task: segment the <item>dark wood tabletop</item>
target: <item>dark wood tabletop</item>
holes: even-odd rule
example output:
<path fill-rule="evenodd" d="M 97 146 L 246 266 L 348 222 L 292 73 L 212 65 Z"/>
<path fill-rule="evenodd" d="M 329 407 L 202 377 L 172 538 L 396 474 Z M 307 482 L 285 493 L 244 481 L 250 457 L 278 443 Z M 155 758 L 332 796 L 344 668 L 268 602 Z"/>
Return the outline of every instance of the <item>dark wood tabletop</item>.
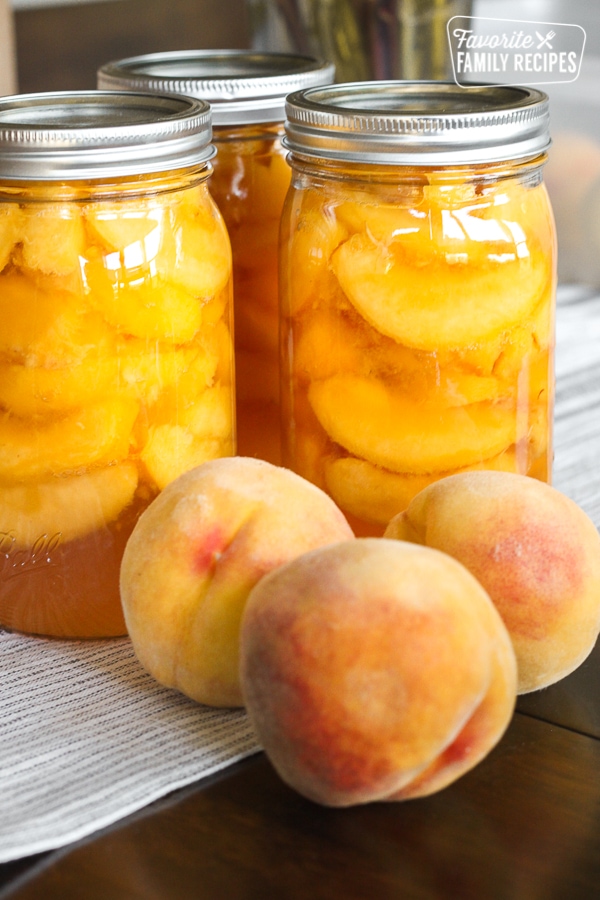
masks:
<path fill-rule="evenodd" d="M 520 698 L 511 725 L 499 745 L 477 768 L 443 791 L 428 798 L 401 803 L 377 803 L 346 809 L 327 809 L 311 803 L 282 783 L 263 754 L 258 754 L 216 775 L 175 793 L 87 839 L 60 850 L 0 866 L 0 900 L 201 900 L 414 900 L 596 900 L 600 895 L 600 652 L 600 645 L 575 673 L 550 688 Z"/>

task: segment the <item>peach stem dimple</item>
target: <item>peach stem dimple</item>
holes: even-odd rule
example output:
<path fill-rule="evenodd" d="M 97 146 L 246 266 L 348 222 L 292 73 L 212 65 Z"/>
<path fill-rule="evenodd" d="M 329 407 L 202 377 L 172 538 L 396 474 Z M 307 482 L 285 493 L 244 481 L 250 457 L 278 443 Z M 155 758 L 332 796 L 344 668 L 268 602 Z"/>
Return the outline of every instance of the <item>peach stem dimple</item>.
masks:
<path fill-rule="evenodd" d="M 226 542 L 223 534 L 222 529 L 214 527 L 203 541 L 193 559 L 193 570 L 199 574 L 204 575 L 213 570 L 220 558 Z"/>

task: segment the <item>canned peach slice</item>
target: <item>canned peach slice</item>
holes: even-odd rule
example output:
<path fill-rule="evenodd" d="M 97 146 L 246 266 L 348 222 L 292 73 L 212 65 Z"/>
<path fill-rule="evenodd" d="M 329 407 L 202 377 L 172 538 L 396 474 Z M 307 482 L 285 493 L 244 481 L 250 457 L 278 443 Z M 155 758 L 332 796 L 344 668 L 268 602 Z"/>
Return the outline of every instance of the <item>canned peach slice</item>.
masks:
<path fill-rule="evenodd" d="M 518 326 L 514 328 L 507 330 L 493 336 L 486 340 L 479 341 L 471 345 L 454 348 L 446 348 L 433 352 L 441 369 L 452 368 L 457 368 L 463 371 L 483 376 L 490 376 L 495 373 L 495 367 L 502 354 L 509 344 Z"/>
<path fill-rule="evenodd" d="M 420 473 L 437 472 L 467 466 L 500 453 L 516 441 L 516 426 L 514 405 L 484 402 L 446 408 L 426 407 L 390 390 L 383 382 L 349 375 L 341 375 L 310 385 L 309 398 L 320 424 L 331 438 L 354 455 L 393 471 Z"/>
<path fill-rule="evenodd" d="M 539 300 L 547 278 L 547 270 L 541 252 L 523 249 L 524 257 L 473 267 L 461 264 L 451 265 L 438 261 L 426 266 L 412 266 L 407 263 L 398 244 L 388 247 L 373 240 L 366 234 L 357 234 L 344 243 L 333 255 L 331 264 L 344 292 L 359 312 L 380 331 L 409 346 L 431 351 L 438 349 L 472 345 L 511 327 L 530 313 Z"/>
<path fill-rule="evenodd" d="M 523 383 L 522 394 L 523 392 L 522 403 L 530 405 L 532 410 L 539 404 L 546 407 L 548 399 L 548 393 L 551 389 L 552 383 L 550 377 L 550 355 L 548 350 L 531 353 L 524 361 L 521 377 Z"/>
<path fill-rule="evenodd" d="M 209 460 L 219 457 L 234 455 L 233 438 L 204 438 L 195 436 L 188 428 L 177 425 L 164 424 L 150 427 L 149 439 L 141 454 L 141 460 L 150 476 L 160 490 L 164 489 L 169 483 L 185 472 Z"/>
<path fill-rule="evenodd" d="M 87 358 L 79 364 L 57 368 L 16 364 L 0 365 L 0 405 L 17 417 L 43 416 L 49 413 L 66 413 L 101 398 L 117 388 L 119 372 L 116 359 L 95 356 Z"/>
<path fill-rule="evenodd" d="M 203 346 L 194 347 L 194 354 L 184 369 L 157 395 L 155 403 L 151 407 L 150 411 L 152 422 L 161 424 L 166 423 L 178 424 L 190 409 L 194 409 L 200 396 L 213 384 L 219 361 L 218 347 L 208 342 Z"/>
<path fill-rule="evenodd" d="M 432 184 L 424 189 L 424 209 L 428 210 L 433 243 L 443 252 L 460 252 L 460 241 L 471 262 L 511 252 L 511 247 L 519 254 L 523 246 L 533 242 L 546 248 L 549 254 L 554 244 L 553 226 L 545 187 L 541 184 L 534 185 L 503 179 L 491 184 L 481 183 L 477 186 Z"/>
<path fill-rule="evenodd" d="M 535 380 L 547 385 L 551 374 L 549 367 L 549 349 L 547 345 L 540 349 L 531 332 L 517 330 L 513 340 L 507 341 L 503 350 L 494 366 L 494 375 L 508 386 L 512 384 L 521 392 L 525 380 L 529 380 L 531 370 L 535 371 Z"/>
<path fill-rule="evenodd" d="M 326 490 L 324 470 L 324 461 L 331 446 L 328 436 L 319 428 L 313 430 L 302 430 L 298 429 L 293 441 L 294 461 L 294 470 L 322 489 Z"/>
<path fill-rule="evenodd" d="M 311 380 L 320 380 L 338 373 L 350 373 L 382 377 L 413 400 L 432 405 L 458 406 L 486 400 L 496 400 L 515 395 L 514 385 L 503 382 L 494 375 L 483 375 L 463 369 L 458 358 L 455 365 L 440 366 L 437 355 L 407 348 L 382 335 L 364 322 L 358 325 L 346 322 L 344 318 L 327 312 L 316 312 L 299 335 L 293 359 L 295 372 L 299 378 L 306 377 Z"/>
<path fill-rule="evenodd" d="M 346 323 L 344 319 L 326 310 L 317 310 L 313 313 L 307 314 L 298 330 L 292 361 L 295 375 L 300 378 L 312 380 L 320 380 L 342 372 L 350 372 L 368 374 L 374 364 L 364 353 L 369 344 L 368 338 L 363 338 L 359 330 Z"/>
<path fill-rule="evenodd" d="M 170 211 L 169 222 L 156 257 L 156 270 L 163 279 L 174 284 L 193 295 L 206 300 L 218 294 L 226 285 L 230 277 L 232 262 L 231 249 L 227 231 L 214 206 L 206 203 L 192 212 L 185 206 Z"/>
<path fill-rule="evenodd" d="M 32 205 L 25 207 L 22 228 L 22 255 L 24 263 L 29 268 L 38 270 L 43 273 L 64 276 L 79 269 L 80 257 L 85 249 L 85 233 L 82 218 L 78 208 L 72 204 L 55 204 Z"/>
<path fill-rule="evenodd" d="M 479 180 L 470 180 L 467 175 L 456 174 L 449 177 L 447 172 L 428 171 L 425 175 L 427 182 L 423 187 L 423 202 L 427 207 L 441 209 L 456 209 L 484 202 L 488 205 L 493 204 L 497 195 L 503 196 L 507 191 L 517 190 L 515 180 L 511 179 L 508 185 L 491 170 L 483 167 L 478 169 Z"/>
<path fill-rule="evenodd" d="M 145 342 L 131 339 L 120 346 L 114 361 L 117 368 L 117 377 L 114 383 L 117 388 L 131 393 L 146 405 L 150 405 L 156 402 L 161 394 L 180 381 L 193 366 L 199 365 L 206 374 L 207 380 L 211 380 L 208 373 L 214 369 L 214 362 L 194 344 L 175 348 L 169 345 L 163 348 L 159 346 L 149 347 Z"/>
<path fill-rule="evenodd" d="M 125 201 L 107 206 L 103 204 L 91 204 L 86 211 L 87 221 L 109 251 L 116 250 L 121 254 L 121 263 L 125 269 L 137 269 L 150 266 L 163 280 L 173 282 L 196 296 L 207 298 L 219 292 L 229 278 L 230 256 L 227 236 L 221 223 L 208 203 L 200 200 L 197 192 L 186 191 L 194 194 L 197 204 L 171 201 L 169 205 L 163 200 Z"/>
<path fill-rule="evenodd" d="M 114 399 L 88 406 L 57 421 L 33 425 L 25 421 L 6 416 L 0 419 L 0 481 L 25 481 L 42 479 L 51 476 L 77 472 L 81 469 L 123 461 L 128 455 L 132 428 L 138 412 L 138 405 L 135 401 L 121 398 Z"/>
<path fill-rule="evenodd" d="M 534 184 L 527 181 L 522 182 L 512 177 L 504 178 L 493 175 L 491 180 L 486 180 L 485 172 L 480 172 L 480 178 L 470 183 L 448 181 L 447 175 L 430 172 L 426 176 L 429 182 L 423 189 L 424 205 L 430 208 L 442 209 L 479 208 L 480 217 L 497 218 L 500 210 L 504 220 L 518 222 L 528 231 L 541 229 L 550 238 L 551 232 L 548 202 L 545 186 L 538 182 Z"/>
<path fill-rule="evenodd" d="M 516 397 L 516 390 L 514 382 L 504 381 L 494 373 L 488 375 L 469 371 L 461 365 L 461 361 L 458 356 L 454 365 L 441 366 L 435 354 L 414 353 L 411 358 L 410 352 L 403 348 L 404 353 L 400 354 L 397 369 L 389 380 L 390 386 L 395 386 L 410 399 L 421 404 L 438 407 L 457 407 L 485 401 L 501 401 Z M 383 374 L 387 376 L 387 371 L 383 369 Z M 373 359 L 377 359 L 376 352 Z"/>
<path fill-rule="evenodd" d="M 0 405 L 16 416 L 43 416 L 49 413 L 63 414 L 123 390 L 147 404 L 155 402 L 160 392 L 172 384 L 187 368 L 198 352 L 191 348 L 146 349 L 145 342 L 132 340 L 125 346 L 119 346 L 115 355 L 107 356 L 89 355 L 78 364 L 56 368 L 16 364 L 0 365 Z"/>
<path fill-rule="evenodd" d="M 325 482 L 327 491 L 344 512 L 350 513 L 365 522 L 386 525 L 394 515 L 406 508 L 413 495 L 436 479 L 432 474 L 397 473 L 374 465 L 365 460 L 354 457 L 332 458 L 325 462 Z"/>
<path fill-rule="evenodd" d="M 281 210 L 291 179 L 291 170 L 284 155 L 274 153 L 264 160 L 257 160 L 248 170 L 249 179 L 248 192 L 250 201 L 247 208 L 248 219 L 260 224 L 270 219 L 278 222 L 281 215 Z"/>
<path fill-rule="evenodd" d="M 98 238 L 109 252 L 115 250 L 129 254 L 129 265 L 144 265 L 156 257 L 161 239 L 161 234 L 165 218 L 164 203 L 137 199 L 129 201 L 114 201 L 109 204 L 103 203 L 94 203 L 87 205 L 83 214 L 92 234 Z"/>
<path fill-rule="evenodd" d="M 342 457 L 329 459 L 325 464 L 325 477 L 326 489 L 343 511 L 349 513 L 366 522 L 386 526 L 393 516 L 405 509 L 416 494 L 434 481 L 453 472 L 419 474 L 394 472 L 374 465 L 365 460 L 354 457 Z M 500 454 L 475 465 L 454 471 L 465 471 L 475 469 L 497 469 L 505 471 L 515 471 L 515 448 L 509 448 Z"/>
<path fill-rule="evenodd" d="M 548 349 L 553 341 L 553 304 L 550 298 L 551 285 L 547 285 L 542 294 L 542 298 L 530 315 L 509 329 L 472 345 L 436 351 L 435 358 L 441 369 L 448 367 L 485 376 L 492 375 L 508 386 L 514 385 L 520 371 L 523 357 L 537 348 Z"/>
<path fill-rule="evenodd" d="M 23 249 L 20 243 L 13 252 L 11 261 L 16 269 L 33 283 L 37 289 L 51 295 L 69 293 L 78 297 L 82 309 L 86 307 L 85 300 L 85 288 L 81 268 L 76 268 L 64 275 L 45 273 L 27 266 L 23 258 Z"/>
<path fill-rule="evenodd" d="M 385 205 L 379 197 L 367 196 L 362 200 L 342 202 L 335 207 L 335 213 L 339 222 L 347 228 L 350 234 L 368 232 L 375 240 L 389 243 L 395 240 L 402 240 L 407 248 L 419 243 L 427 245 L 429 255 L 435 251 L 431 243 L 429 217 L 427 212 L 415 207 L 397 204 Z M 422 201 L 422 192 L 418 196 Z"/>
<path fill-rule="evenodd" d="M 183 214 L 195 215 L 199 209 L 208 210 L 213 211 L 214 203 L 212 196 L 205 190 L 205 186 L 196 184 L 188 187 L 169 199 L 169 203 L 171 207 L 180 209 Z"/>
<path fill-rule="evenodd" d="M 479 402 L 505 400 L 515 396 L 515 384 L 506 384 L 492 376 L 484 376 L 448 369 L 436 373 L 432 366 L 416 376 L 414 382 L 407 384 L 409 396 L 425 405 L 453 407 L 465 406 Z"/>
<path fill-rule="evenodd" d="M 388 204 L 382 194 L 382 189 L 379 185 L 376 194 L 363 191 L 353 191 L 347 195 L 352 198 L 336 202 L 334 196 L 332 202 L 338 221 L 347 228 L 350 233 L 359 232 L 368 229 L 378 239 L 405 236 L 418 232 L 425 227 L 425 216 L 419 209 L 423 200 L 423 187 L 397 189 L 394 193 L 394 199 Z"/>
<path fill-rule="evenodd" d="M 432 257 L 447 258 L 450 263 L 468 254 L 469 261 L 480 264 L 488 258 L 513 251 L 520 243 L 534 239 L 539 243 L 548 244 L 551 240 L 552 227 L 548 217 L 547 200 L 543 186 L 528 187 L 517 183 L 506 184 L 501 181 L 491 184 L 481 183 L 477 186 L 457 184 L 434 184 L 423 187 L 406 188 L 388 205 L 380 191 L 375 195 L 356 191 L 353 200 L 340 203 L 336 208 L 337 218 L 353 232 L 368 231 L 376 240 L 384 242 L 402 241 L 404 252 L 416 261 L 428 262 Z"/>
<path fill-rule="evenodd" d="M 99 353 L 114 351 L 115 336 L 100 315 L 89 311 L 84 298 L 69 292 L 46 292 L 25 276 L 15 273 L 9 273 L 2 276 L 2 287 L 0 291 L 0 318 L 2 325 L 0 332 L 0 354 L 35 365 L 60 366 L 68 365 L 81 361 L 92 349 Z"/>
<path fill-rule="evenodd" d="M 403 256 L 413 265 L 425 265 L 436 259 L 446 261 L 450 264 L 468 260 L 470 264 L 480 265 L 489 259 L 500 254 L 514 252 L 514 236 L 508 224 L 499 221 L 481 218 L 479 206 L 474 206 L 456 209 L 416 208 L 389 207 L 373 204 L 342 204 L 337 211 L 343 222 L 353 221 L 355 233 L 366 233 L 373 239 L 390 247 L 396 242 L 401 242 Z"/>
<path fill-rule="evenodd" d="M 216 385 L 205 390 L 198 399 L 197 403 L 187 409 L 180 418 L 180 423 L 189 429 L 197 438 L 216 438 L 220 440 L 225 440 L 232 429 L 233 413 L 233 396 L 231 386 Z"/>
<path fill-rule="evenodd" d="M 0 271 L 2 271 L 8 262 L 14 247 L 18 240 L 20 240 L 22 219 L 23 214 L 17 203 L 8 203 L 6 204 L 0 204 Z"/>
<path fill-rule="evenodd" d="M 548 446 L 548 441 L 547 437 L 550 426 L 547 398 L 541 396 L 538 401 L 529 408 L 528 420 L 529 426 L 527 431 L 517 448 L 520 452 L 522 458 L 527 458 L 529 465 L 540 457 L 546 454 Z M 522 410 L 523 419 L 525 419 L 524 410 Z"/>
<path fill-rule="evenodd" d="M 542 296 L 542 300 L 534 310 L 531 317 L 523 323 L 525 328 L 530 327 L 535 346 L 539 349 L 547 349 L 554 344 L 554 316 L 555 310 L 553 297 L 555 292 L 555 286 L 553 273 L 549 273 L 549 279 Z"/>
<path fill-rule="evenodd" d="M 553 307 L 546 295 L 535 310 L 531 317 L 510 331 L 503 343 L 502 350 L 495 363 L 493 369 L 494 375 L 507 381 L 516 379 L 530 356 L 543 351 L 547 352 L 553 339 L 552 312 Z M 550 377 L 547 371 L 546 378 Z"/>
<path fill-rule="evenodd" d="M 330 270 L 330 258 L 338 246 L 348 238 L 348 231 L 335 217 L 331 210 L 313 210 L 309 209 L 294 211 L 291 220 L 291 228 L 292 240 L 289 260 L 286 268 L 300 275 L 292 280 L 289 285 L 289 314 L 294 315 L 306 306 L 321 306 L 324 297 L 335 295 L 338 291 L 336 281 Z"/>
<path fill-rule="evenodd" d="M 232 291 L 232 284 L 230 280 L 223 289 L 202 304 L 202 334 L 205 334 L 207 329 L 210 329 L 220 324 L 229 317 L 230 302 Z"/>
<path fill-rule="evenodd" d="M 291 227 L 293 240 L 292 253 L 292 265 L 295 271 L 294 263 L 299 262 L 303 267 L 303 274 L 317 274 L 328 266 L 330 256 L 341 243 L 347 239 L 350 233 L 345 225 L 336 218 L 335 210 L 328 206 L 313 209 L 307 202 L 305 206 L 292 213 Z"/>
<path fill-rule="evenodd" d="M 64 543 L 81 537 L 114 521 L 125 507 L 132 501 L 138 482 L 137 467 L 132 463 L 123 463 L 94 470 L 86 474 L 60 477 L 33 483 L 10 486 L 0 485 L 0 506 L 3 518 L 3 529 L 9 531 L 17 546 L 31 546 L 43 536 L 48 538 L 57 537 Z"/>
<path fill-rule="evenodd" d="M 217 366 L 214 377 L 215 382 L 223 384 L 231 384 L 234 371 L 234 343 L 231 331 L 225 321 L 220 321 L 211 329 L 206 331 L 201 343 L 206 353 L 217 353 Z"/>
<path fill-rule="evenodd" d="M 531 426 L 526 438 L 518 449 L 520 453 L 520 465 L 526 465 L 528 474 L 547 482 L 551 482 L 552 472 L 552 460 L 548 444 L 548 435 L 551 431 L 552 427 L 546 403 L 540 403 L 531 410 Z"/>
<path fill-rule="evenodd" d="M 129 270 L 120 267 L 119 260 L 111 260 L 111 255 L 105 259 L 90 250 L 84 266 L 85 276 L 90 293 L 88 297 L 89 303 L 119 332 L 141 338 L 185 343 L 193 338 L 200 328 L 202 319 L 201 304 L 197 297 L 175 283 L 163 281 L 157 277 L 151 279 L 142 277 L 134 270 Z M 112 261 L 117 265 L 115 269 L 109 268 Z"/>

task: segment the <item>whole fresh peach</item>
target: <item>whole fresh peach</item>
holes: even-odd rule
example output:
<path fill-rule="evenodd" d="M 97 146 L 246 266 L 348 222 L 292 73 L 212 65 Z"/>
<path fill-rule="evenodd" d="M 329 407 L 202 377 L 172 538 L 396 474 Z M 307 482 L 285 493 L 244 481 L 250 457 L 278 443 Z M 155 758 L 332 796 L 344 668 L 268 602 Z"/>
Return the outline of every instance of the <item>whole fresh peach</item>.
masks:
<path fill-rule="evenodd" d="M 422 490 L 411 502 L 406 510 L 392 519 L 385 533 L 386 537 L 415 542 L 446 552 L 461 562 L 480 582 L 492 598 L 510 633 L 517 657 L 519 674 L 518 693 L 530 692 L 558 681 L 579 666 L 592 650 L 600 629 L 600 536 L 592 521 L 575 502 L 548 484 L 529 477 L 501 471 L 474 471 L 446 477 Z"/>
<path fill-rule="evenodd" d="M 267 755 L 284 781 L 308 798 L 328 806 L 344 806 L 381 800 L 402 800 L 439 791 L 478 763 L 500 739 L 512 717 L 516 696 L 516 661 L 508 633 L 486 592 L 462 565 L 438 551 L 380 538 L 359 538 L 311 551 L 270 573 L 252 589 L 243 617 L 241 635 L 241 680 L 246 709 Z"/>
<path fill-rule="evenodd" d="M 325 544 L 353 538 L 353 533 L 339 509 L 323 491 L 289 470 L 253 458 L 229 457 L 210 461 L 180 476 L 163 490 L 141 516 L 127 544 L 121 566 L 121 595 L 126 625 L 139 661 L 158 681 L 210 706 L 242 706 L 239 678 L 239 628 L 243 609 L 249 592 L 264 574 L 307 551 Z"/>

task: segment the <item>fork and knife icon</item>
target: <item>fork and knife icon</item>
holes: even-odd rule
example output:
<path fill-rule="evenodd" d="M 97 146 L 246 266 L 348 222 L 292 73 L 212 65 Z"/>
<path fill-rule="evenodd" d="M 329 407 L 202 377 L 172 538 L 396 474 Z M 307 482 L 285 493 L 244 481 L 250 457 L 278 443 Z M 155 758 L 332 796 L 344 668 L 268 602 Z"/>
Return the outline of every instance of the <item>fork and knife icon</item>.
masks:
<path fill-rule="evenodd" d="M 535 32 L 537 37 L 540 42 L 537 49 L 539 49 L 545 46 L 552 50 L 552 44 L 549 42 L 556 36 L 556 32 L 550 30 L 545 37 L 537 31 Z"/>

